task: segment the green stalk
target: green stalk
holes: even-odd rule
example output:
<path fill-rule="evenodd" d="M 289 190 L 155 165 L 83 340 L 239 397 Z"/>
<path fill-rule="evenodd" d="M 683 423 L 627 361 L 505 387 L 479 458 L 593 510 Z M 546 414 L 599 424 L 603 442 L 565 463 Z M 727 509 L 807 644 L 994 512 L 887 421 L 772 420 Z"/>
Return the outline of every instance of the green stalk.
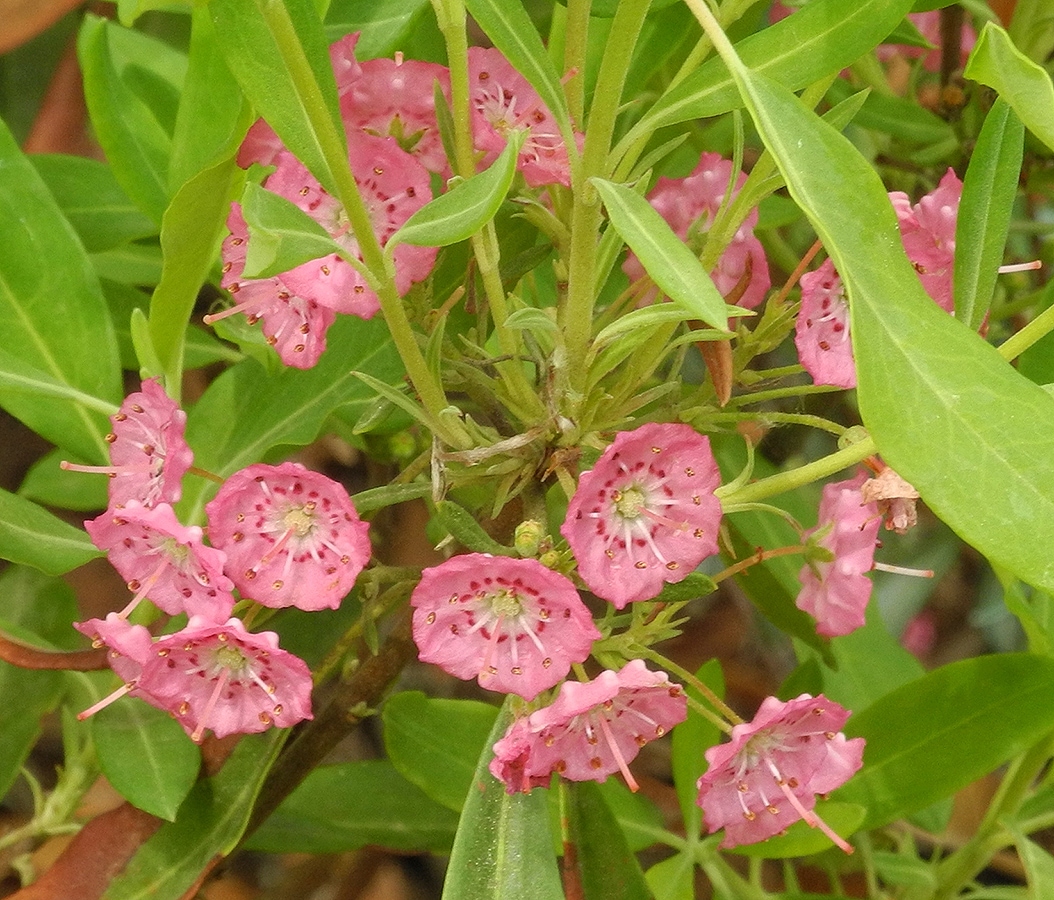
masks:
<path fill-rule="evenodd" d="M 630 60 L 651 0 L 624 0 L 619 5 L 601 64 L 584 143 L 581 165 L 573 174 L 574 199 L 571 222 L 570 257 L 568 267 L 568 296 L 559 311 L 559 322 L 564 338 L 564 356 L 559 372 L 562 381 L 560 394 L 567 399 L 566 412 L 574 422 L 583 401 L 588 372 L 586 363 L 593 323 L 593 313 L 596 296 L 595 269 L 598 236 L 601 223 L 600 205 L 596 190 L 588 181 L 591 177 L 607 175 L 608 154 Z"/>
<path fill-rule="evenodd" d="M 568 0 L 565 30 L 563 66 L 565 73 L 573 73 L 566 81 L 564 87 L 569 113 L 573 121 L 582 123 L 584 119 L 584 98 L 585 82 L 584 73 L 591 0 Z"/>
<path fill-rule="evenodd" d="M 1015 359 L 1054 329 L 1054 306 L 1051 306 L 1000 345 L 998 349 L 1001 355 L 1008 361 Z"/>
<path fill-rule="evenodd" d="M 717 492 L 724 507 L 756 502 L 797 488 L 829 476 L 851 466 L 876 453 L 877 449 L 872 438 L 868 437 L 846 448 L 798 468 L 777 474 L 743 486 L 722 496 L 720 487 Z"/>
<path fill-rule="evenodd" d="M 456 420 L 439 414 L 449 406 L 442 388 L 432 376 L 417 341 L 395 285 L 393 274 L 386 265 L 382 249 L 374 232 L 370 217 L 349 167 L 344 137 L 330 113 L 286 8 L 283 3 L 267 2 L 261 4 L 261 10 L 273 34 L 315 131 L 327 165 L 335 181 L 336 195 L 346 212 L 367 269 L 371 275 L 371 287 L 376 291 L 383 314 L 395 345 L 424 408 L 428 411 L 440 438 L 449 444 L 464 448 L 472 444 L 468 434 Z"/>

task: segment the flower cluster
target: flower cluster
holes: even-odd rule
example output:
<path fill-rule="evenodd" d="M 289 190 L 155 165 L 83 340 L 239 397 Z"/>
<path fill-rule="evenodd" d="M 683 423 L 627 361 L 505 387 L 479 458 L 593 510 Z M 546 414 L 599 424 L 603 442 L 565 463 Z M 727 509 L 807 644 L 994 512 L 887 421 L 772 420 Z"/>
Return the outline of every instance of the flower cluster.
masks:
<path fill-rule="evenodd" d="M 254 465 L 233 474 L 206 508 L 208 528 L 182 524 L 170 504 L 180 496 L 182 475 L 189 469 L 193 456 L 183 437 L 184 414 L 154 380 L 146 380 L 141 390 L 128 396 L 112 420 L 114 431 L 108 438 L 112 451 L 110 504 L 106 512 L 84 524 L 90 536 L 126 581 L 134 596 L 123 611 L 76 625 L 98 645 L 109 648 L 108 660 L 125 685 L 82 716 L 128 693 L 171 713 L 195 741 L 201 740 L 207 728 L 218 736 L 292 724 L 310 717 L 311 676 L 304 662 L 279 648 L 275 633 L 250 633 L 233 614 L 236 589 L 243 599 L 274 607 L 293 606 L 308 610 L 336 607 L 351 587 L 371 554 L 367 528 L 341 485 L 298 464 Z M 128 622 L 132 611 L 146 599 L 168 616 L 188 615 L 187 626 L 156 639 L 145 627 Z"/>
<path fill-rule="evenodd" d="M 304 369 L 316 364 L 326 345 L 326 333 L 338 313 L 369 319 L 380 309 L 379 299 L 362 267 L 363 256 L 345 209 L 283 145 L 272 129 L 261 119 L 251 128 L 239 152 L 238 163 L 245 168 L 254 163 L 274 167 L 262 187 L 292 202 L 324 229 L 342 249 L 271 277 L 245 278 L 249 232 L 240 203 L 233 203 L 227 224 L 230 234 L 222 244 L 222 285 L 235 298 L 235 305 L 206 319 L 209 323 L 242 311 L 252 323 L 262 320 L 263 333 L 285 364 Z M 400 58 L 359 61 L 354 57 L 358 33 L 343 37 L 330 48 L 348 147 L 348 164 L 370 218 L 379 245 L 384 246 L 401 225 L 432 198 L 431 173 L 447 177 L 451 172 L 442 144 L 435 107 L 436 90 L 449 101 L 449 71 L 442 65 Z M 527 82 L 497 50 L 469 50 L 473 142 L 487 164 L 504 148 L 511 131 L 526 132 L 517 163 L 527 185 L 571 184 L 567 149 L 550 112 Z M 432 272 L 437 248 L 399 244 L 392 254 L 396 290 L 402 295 Z"/>

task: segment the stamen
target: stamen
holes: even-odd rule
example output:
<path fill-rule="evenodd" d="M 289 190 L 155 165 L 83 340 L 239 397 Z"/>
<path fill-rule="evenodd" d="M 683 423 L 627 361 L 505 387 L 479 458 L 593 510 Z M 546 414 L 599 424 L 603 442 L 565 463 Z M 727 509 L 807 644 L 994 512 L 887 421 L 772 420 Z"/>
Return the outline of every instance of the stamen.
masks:
<path fill-rule="evenodd" d="M 931 569 L 920 569 L 904 567 L 877 562 L 872 565 L 874 570 L 915 577 L 930 578 L 934 577 L 935 572 Z"/>
<path fill-rule="evenodd" d="M 78 721 L 83 721 L 111 703 L 119 699 L 129 693 L 135 686 L 137 682 L 134 681 L 123 685 L 101 700 L 77 714 Z"/>
<path fill-rule="evenodd" d="M 1026 263 L 1013 264 L 1001 266 L 996 270 L 1000 274 L 1005 274 L 1033 270 L 1037 270 L 1042 268 L 1042 261 L 1037 259 Z"/>
<path fill-rule="evenodd" d="M 601 715 L 598 716 L 599 726 L 621 772 L 630 790 L 633 792 L 639 791 L 639 785 L 635 780 L 629 770 L 623 755 L 617 745 L 612 734 L 606 719 Z"/>
<path fill-rule="evenodd" d="M 200 742 L 207 727 L 208 720 L 216 705 L 223 690 L 229 681 L 230 669 L 224 668 L 202 713 L 197 726 L 190 738 L 196 743 Z"/>

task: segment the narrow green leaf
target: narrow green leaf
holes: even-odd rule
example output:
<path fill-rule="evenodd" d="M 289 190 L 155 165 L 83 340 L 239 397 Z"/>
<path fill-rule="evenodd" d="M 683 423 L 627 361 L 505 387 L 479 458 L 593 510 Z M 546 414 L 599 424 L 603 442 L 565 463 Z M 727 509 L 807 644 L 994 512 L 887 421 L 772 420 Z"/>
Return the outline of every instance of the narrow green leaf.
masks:
<path fill-rule="evenodd" d="M 148 237 L 157 233 L 157 225 L 140 211 L 118 184 L 109 166 L 96 160 L 56 154 L 34 154 L 28 158 L 51 192 L 63 214 L 73 227 L 86 250 L 94 252 L 110 249 L 132 240 Z"/>
<path fill-rule="evenodd" d="M 419 692 L 401 692 L 388 699 L 382 714 L 386 748 L 393 764 L 403 777 L 422 790 L 433 800 L 454 811 L 460 812 L 472 785 L 476 760 L 489 746 L 486 742 L 498 713 L 495 707 L 475 701 L 440 699 L 431 699 Z"/>
<path fill-rule="evenodd" d="M 570 838 L 575 846 L 577 867 L 582 888 L 582 900 L 648 900 L 650 894 L 638 862 L 628 846 L 626 838 L 605 801 L 599 785 L 590 781 L 580 782 L 561 782 L 560 789 L 564 791 L 567 799 L 566 808 Z"/>
<path fill-rule="evenodd" d="M 384 247 L 389 255 L 399 243 L 421 246 L 447 246 L 469 238 L 493 218 L 506 195 L 515 172 L 520 140 L 515 137 L 510 139 L 502 153 L 488 169 L 458 184 L 446 193 L 437 197 L 415 212 L 389 240 Z"/>
<path fill-rule="evenodd" d="M 243 833 L 262 782 L 285 736 L 284 730 L 274 729 L 266 734 L 244 736 L 219 773 L 196 784 L 187 796 L 174 822 L 164 824 L 138 851 L 121 874 L 116 877 L 104 895 L 105 900 L 180 900 L 197 881 L 205 867 L 216 857 L 230 853 Z"/>
<path fill-rule="evenodd" d="M 457 826 L 457 813 L 436 802 L 402 776 L 389 761 L 371 760 L 324 766 L 314 770 L 245 843 L 246 849 L 278 853 L 341 853 L 369 845 L 407 852 L 449 852 Z"/>
<path fill-rule="evenodd" d="M 129 698 L 105 707 L 92 717 L 92 734 L 101 769 L 114 788 L 134 806 L 165 819 L 174 820 L 177 810 L 196 780 L 201 762 L 200 748 L 190 740 L 177 722 L 166 712 L 149 705 L 138 698 Z"/>
<path fill-rule="evenodd" d="M 612 224 L 637 256 L 658 287 L 690 315 L 720 330 L 728 331 L 726 303 L 695 255 L 674 232 L 648 201 L 627 187 L 593 177 L 592 182 L 596 187 L 607 209 Z"/>
<path fill-rule="evenodd" d="M 556 864 L 543 789 L 537 789 L 529 793 L 507 794 L 502 783 L 490 774 L 488 767 L 492 754 L 491 745 L 503 735 L 511 721 L 510 704 L 507 700 L 486 741 L 463 809 L 451 854 L 442 900 L 563 900 L 564 896 Z"/>
<path fill-rule="evenodd" d="M 883 40 L 911 9 L 911 0 L 813 0 L 788 17 L 737 43 L 736 48 L 743 62 L 795 91 L 848 66 Z M 627 146 L 641 136 L 664 126 L 724 113 L 742 105 L 733 80 L 723 62 L 716 56 L 666 93 L 632 129 L 619 146 Z"/>
<path fill-rule="evenodd" d="M 954 297 L 956 318 L 975 330 L 979 328 L 988 311 L 999 267 L 1002 261 L 1021 169 L 1024 131 L 1021 121 L 1005 101 L 999 98 L 986 117 L 967 169 L 957 218 L 954 263 Z"/>
<path fill-rule="evenodd" d="M 912 101 L 898 97 L 869 92 L 863 101 L 860 109 L 852 121 L 858 126 L 883 132 L 915 145 L 923 144 L 928 145 L 940 144 L 956 138 L 956 133 L 948 122 Z M 844 101 L 853 94 L 853 88 L 845 81 L 837 78 L 826 95 L 833 101 Z"/>
<path fill-rule="evenodd" d="M 40 177 L 18 148 L 6 127 L 0 122 L 0 221 L 18 223 L 18 228 L 6 228 L 0 246 L 0 326 L 4 353 L 0 366 L 6 378 L 16 380 L 33 371 L 82 395 L 117 404 L 122 393 L 116 339 L 98 280 L 76 235 L 57 207 Z M 109 424 L 104 414 L 67 398 L 42 396 L 10 382 L 0 385 L 0 405 L 50 441 L 94 463 L 106 460 Z"/>
<path fill-rule="evenodd" d="M 1043 389 L 1019 375 L 992 346 L 934 304 L 924 291 L 904 251 L 889 198 L 873 169 L 841 134 L 827 126 L 782 86 L 744 68 L 738 74 L 765 143 L 774 154 L 791 193 L 815 227 L 848 289 L 861 414 L 886 461 L 920 491 L 927 504 L 966 541 L 1031 584 L 1054 590 L 1054 558 L 1046 549 L 1054 543 L 1054 495 L 1047 487 L 1054 483 L 1054 434 L 1034 424 L 1054 420 L 1054 401 Z M 946 465 L 949 455 L 957 461 L 953 470 Z"/>
<path fill-rule="evenodd" d="M 1054 84 L 1046 71 L 1018 50 L 1005 30 L 991 22 L 987 22 L 982 30 L 964 71 L 965 76 L 995 89 L 1014 111 L 1027 128 L 1049 148 L 1054 150 Z"/>
<path fill-rule="evenodd" d="M 1054 689 L 1054 659 L 1026 654 L 1005 654 L 965 660 L 943 667 L 897 689 L 850 719 L 844 731 L 850 737 L 865 737 L 864 768 L 836 794 L 837 799 L 866 806 L 865 828 L 874 828 L 925 807 L 983 776 L 1025 749 L 1054 728 L 1054 707 L 1048 701 Z"/>
<path fill-rule="evenodd" d="M 181 380 L 187 325 L 199 292 L 216 256 L 217 246 L 224 232 L 232 190 L 242 176 L 232 156 L 196 174 L 178 189 L 163 218 L 161 241 L 164 254 L 160 279 L 150 301 L 149 328 L 154 349 L 165 372 L 168 384 L 177 390 Z"/>
<path fill-rule="evenodd" d="M 897 853 L 886 851 L 876 851 L 871 855 L 875 868 L 882 880 L 889 884 L 925 889 L 928 893 L 932 893 L 938 885 L 935 868 L 932 864 L 907 853 Z"/>
<path fill-rule="evenodd" d="M 0 558 L 31 566 L 50 575 L 61 575 L 102 554 L 92 544 L 84 530 L 70 525 L 31 501 L 0 489 Z"/>
<path fill-rule="evenodd" d="M 121 27 L 89 13 L 82 23 L 77 49 L 84 80 L 85 94 L 95 133 L 113 168 L 114 176 L 124 191 L 158 224 L 168 202 L 167 181 L 168 160 L 171 150 L 171 136 L 144 97 L 132 87 L 115 56 L 114 40 Z M 124 31 L 124 38 L 151 44 L 157 58 L 173 51 L 167 45 L 137 32 Z"/>
<path fill-rule="evenodd" d="M 220 47 L 230 69 L 253 106 L 275 131 L 289 150 L 300 159 L 328 191 L 337 195 L 336 182 L 324 148 L 328 142 L 345 140 L 338 104 L 336 86 L 324 32 L 314 4 L 309 0 L 288 0 L 278 3 L 267 0 L 210 0 L 209 7 Z"/>
<path fill-rule="evenodd" d="M 246 278 L 267 278 L 286 272 L 308 261 L 327 256 L 341 249 L 322 226 L 289 200 L 252 182 L 247 182 L 242 197 L 242 211 L 249 229 L 249 238 L 244 273 Z"/>

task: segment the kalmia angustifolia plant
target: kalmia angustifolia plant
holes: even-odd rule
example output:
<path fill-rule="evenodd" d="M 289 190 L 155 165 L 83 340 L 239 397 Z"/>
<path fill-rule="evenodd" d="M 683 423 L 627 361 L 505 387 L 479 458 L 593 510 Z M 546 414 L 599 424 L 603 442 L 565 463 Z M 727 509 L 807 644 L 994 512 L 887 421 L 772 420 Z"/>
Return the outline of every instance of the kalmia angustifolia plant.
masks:
<path fill-rule="evenodd" d="M 1054 554 L 1054 313 L 1045 281 L 1053 197 L 1054 86 L 1044 66 L 1054 47 L 1040 4 L 1003 0 L 913 13 L 911 0 L 814 0 L 791 8 L 742 0 L 378 0 L 213 0 L 200 4 L 121 0 L 114 19 L 75 14 L 83 96 L 65 96 L 58 74 L 38 109 L 30 92 L 1 89 L 0 408 L 47 449 L 1 491 L 0 781 L 12 815 L 0 836 L 13 897 L 192 897 L 238 847 L 277 853 L 449 853 L 441 894 L 450 900 L 855 896 L 886 900 L 1045 896 L 1054 862 L 1043 832 L 1054 824 Z M 951 812 L 952 797 L 978 780 L 992 788 L 968 831 Z M 51 138 L 56 111 L 78 113 L 86 157 Z M 40 54 L 12 54 L 9 85 L 46 77 Z M 986 868 L 1018 855 L 1017 886 L 981 888 Z M 62 738 L 58 776 L 41 766 L 41 722 Z M 42 27 L 4 9 L 6 52 Z M 102 778 L 120 795 L 106 811 L 81 803 Z M 37 845 L 77 832 L 64 849 L 36 856 Z"/>

